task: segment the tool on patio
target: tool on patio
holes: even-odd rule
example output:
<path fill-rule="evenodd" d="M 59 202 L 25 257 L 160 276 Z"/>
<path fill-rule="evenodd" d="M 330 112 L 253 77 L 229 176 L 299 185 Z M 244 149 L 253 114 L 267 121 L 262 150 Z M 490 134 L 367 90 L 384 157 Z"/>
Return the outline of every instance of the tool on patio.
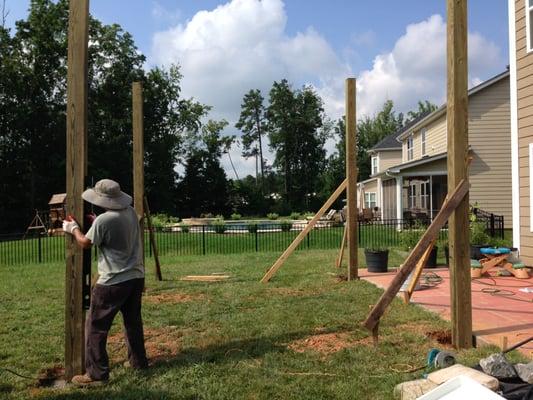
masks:
<path fill-rule="evenodd" d="M 428 354 L 427 363 L 428 367 L 438 368 L 437 369 L 450 367 L 456 363 L 455 355 L 453 353 L 433 348 Z"/>

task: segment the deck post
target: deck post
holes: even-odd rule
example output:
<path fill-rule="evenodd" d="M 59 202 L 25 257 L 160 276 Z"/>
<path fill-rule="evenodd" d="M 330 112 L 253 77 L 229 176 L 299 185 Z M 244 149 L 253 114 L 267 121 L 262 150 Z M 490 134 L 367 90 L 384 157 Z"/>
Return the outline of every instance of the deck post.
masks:
<path fill-rule="evenodd" d="M 403 214 L 402 216 L 403 206 L 402 202 L 403 200 L 403 177 L 401 176 L 397 176 L 396 179 L 396 210 L 397 228 L 399 231 L 403 228 L 402 224 Z"/>
<path fill-rule="evenodd" d="M 448 175 L 448 196 L 452 193 L 463 179 L 468 182 L 468 101 L 467 84 L 468 80 L 467 25 L 467 0 L 447 0 L 447 125 L 448 155 L 447 159 Z M 468 192 L 451 215 L 449 222 L 450 285 L 451 295 L 452 344 L 457 348 L 472 348 L 472 321 L 471 288 L 469 245 L 470 241 L 469 232 L 469 198 Z"/>
<path fill-rule="evenodd" d="M 357 174 L 358 176 L 356 153 L 356 82 L 355 78 L 348 78 L 346 82 L 346 169 L 347 187 L 346 191 L 347 205 L 347 230 L 348 252 L 348 270 L 347 276 L 348 280 L 358 279 L 358 237 L 357 220 L 358 216 L 357 197 Z"/>
<path fill-rule="evenodd" d="M 68 47 L 67 88 L 66 158 L 66 171 L 67 215 L 74 215 L 84 230 L 84 204 L 81 196 L 84 189 L 87 170 L 87 102 L 88 80 L 87 75 L 89 0 L 71 0 L 69 6 Z M 72 235 L 66 235 L 65 326 L 65 377 L 69 381 L 73 376 L 84 373 L 85 348 L 84 325 L 85 321 L 84 300 L 84 281 L 87 277 L 87 266 L 90 274 L 90 253 L 84 252 L 76 243 Z"/>

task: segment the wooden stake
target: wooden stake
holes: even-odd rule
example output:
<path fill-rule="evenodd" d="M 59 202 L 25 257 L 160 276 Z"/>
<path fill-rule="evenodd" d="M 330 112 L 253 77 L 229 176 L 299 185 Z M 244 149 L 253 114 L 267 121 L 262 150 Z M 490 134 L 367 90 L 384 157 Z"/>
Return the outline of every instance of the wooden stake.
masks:
<path fill-rule="evenodd" d="M 347 220 L 348 262 L 348 269 L 347 277 L 349 281 L 358 278 L 358 240 L 357 219 L 358 215 L 357 198 L 357 177 L 358 173 L 357 169 L 356 152 L 356 82 L 355 78 L 347 78 L 346 83 L 346 175 L 348 183 L 346 192 L 347 204 Z"/>
<path fill-rule="evenodd" d="M 345 246 L 346 246 L 347 234 L 347 224 L 345 224 L 342 238 L 341 245 L 338 257 L 336 261 L 336 267 L 339 268 L 341 267 L 342 262 L 344 254 Z"/>
<path fill-rule="evenodd" d="M 143 115 L 143 103 L 142 82 L 133 82 L 132 87 L 132 101 L 133 119 L 132 123 L 133 131 L 133 192 L 134 206 L 140 225 L 141 239 L 141 243 L 143 251 L 143 259 L 145 262 L 144 235 L 144 160 L 144 138 Z"/>
<path fill-rule="evenodd" d="M 325 203 L 308 224 L 305 229 L 301 231 L 285 251 L 267 272 L 261 280 L 262 283 L 268 283 L 270 280 L 291 254 L 324 214 L 331 206 L 345 189 L 347 185 L 347 180 L 346 178 Z"/>
<path fill-rule="evenodd" d="M 468 81 L 467 32 L 467 0 L 447 0 L 447 74 L 448 78 L 447 89 L 447 121 L 448 155 L 447 159 L 448 167 L 448 193 L 454 191 L 462 180 L 468 182 L 468 98 L 467 85 Z M 451 215 L 449 222 L 450 279 L 451 299 L 452 344 L 457 348 L 472 348 L 472 318 L 469 245 L 469 196 L 466 195 Z"/>
<path fill-rule="evenodd" d="M 155 262 L 155 268 L 156 278 L 160 281 L 162 281 L 162 276 L 161 269 L 156 242 L 151 221 L 151 215 L 147 199 L 145 196 L 144 200 L 144 204 L 147 226 L 148 226 L 150 242 L 151 244 Z"/>
<path fill-rule="evenodd" d="M 423 270 L 426 265 L 432 250 L 434 247 L 435 241 L 432 241 L 416 265 L 415 271 L 411 280 L 409 283 L 407 288 L 404 293 L 404 302 L 409 303 L 413 293 L 418 283 Z"/>
<path fill-rule="evenodd" d="M 69 9 L 68 50 L 67 87 L 66 177 L 67 215 L 77 216 L 79 224 L 84 224 L 84 210 L 82 196 L 87 167 L 87 63 L 89 4 L 89 0 L 70 0 Z M 84 373 L 84 353 L 85 337 L 84 331 L 85 313 L 83 307 L 84 254 L 71 235 L 66 235 L 66 272 L 65 305 L 65 376 L 68 381 L 75 375 Z"/>
<path fill-rule="evenodd" d="M 395 276 L 387 289 L 373 308 L 362 325 L 377 336 L 376 328 L 381 317 L 400 289 L 404 281 L 413 270 L 430 243 L 437 239 L 440 230 L 445 224 L 452 213 L 464 197 L 468 191 L 468 183 L 463 180 L 449 197 L 449 200 L 444 203 L 441 209 L 435 218 L 407 258 L 402 267 Z"/>

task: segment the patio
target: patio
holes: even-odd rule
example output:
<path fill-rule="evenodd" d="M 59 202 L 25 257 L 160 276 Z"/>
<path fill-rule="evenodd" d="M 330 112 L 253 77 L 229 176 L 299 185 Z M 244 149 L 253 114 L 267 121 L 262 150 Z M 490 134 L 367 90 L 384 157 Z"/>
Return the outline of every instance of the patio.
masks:
<path fill-rule="evenodd" d="M 501 347 L 506 337 L 507 348 L 533 335 L 533 293 L 526 293 L 518 290 L 524 288 L 533 288 L 533 278 L 525 279 L 517 279 L 513 277 L 498 277 L 491 273 L 491 276 L 472 280 L 472 307 L 473 331 L 478 345 L 491 344 Z M 451 320 L 450 307 L 450 278 L 448 268 L 433 268 L 424 270 L 424 274 L 429 272 L 437 274 L 442 280 L 430 288 L 414 291 L 411 302 L 438 314 L 446 320 Z M 370 273 L 365 269 L 360 271 L 360 277 L 372 283 L 381 288 L 387 288 L 396 271 L 385 273 Z M 523 346 L 519 350 L 529 358 L 533 360 L 533 341 Z"/>

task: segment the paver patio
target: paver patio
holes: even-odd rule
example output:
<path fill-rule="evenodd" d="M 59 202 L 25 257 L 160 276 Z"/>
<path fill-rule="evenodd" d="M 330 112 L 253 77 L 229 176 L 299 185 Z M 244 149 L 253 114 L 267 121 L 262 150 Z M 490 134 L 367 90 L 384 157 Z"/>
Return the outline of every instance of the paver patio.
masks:
<path fill-rule="evenodd" d="M 520 292 L 521 288 L 533 288 L 533 278 L 525 279 L 517 279 L 513 277 L 501 277 L 491 274 L 491 276 L 472 280 L 472 297 L 473 331 L 478 344 L 488 343 L 496 345 L 501 347 L 505 336 L 509 347 L 533 335 L 533 293 Z M 443 318 L 449 320 L 451 319 L 450 303 L 450 278 L 448 268 L 424 269 L 424 273 L 434 273 L 441 277 L 442 281 L 434 286 L 415 291 L 412 296 L 411 302 L 437 313 Z M 361 269 L 359 274 L 361 278 L 366 280 L 383 289 L 387 288 L 395 275 L 395 271 L 386 273 L 370 273 L 365 269 Z M 533 359 L 533 341 L 519 348 L 522 353 Z"/>

